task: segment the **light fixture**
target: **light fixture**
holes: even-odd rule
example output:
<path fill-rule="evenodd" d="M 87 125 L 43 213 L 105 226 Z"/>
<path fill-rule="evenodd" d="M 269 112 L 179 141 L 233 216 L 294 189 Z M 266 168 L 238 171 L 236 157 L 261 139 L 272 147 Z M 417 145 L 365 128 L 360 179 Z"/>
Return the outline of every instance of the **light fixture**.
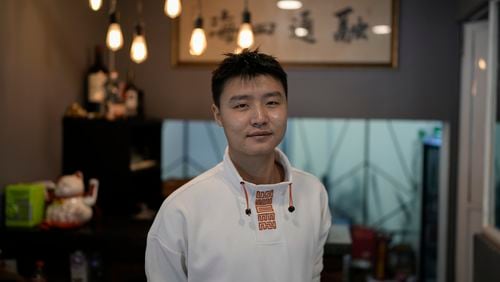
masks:
<path fill-rule="evenodd" d="M 146 42 L 145 36 L 144 27 L 141 23 L 138 23 L 135 28 L 135 31 L 133 41 L 131 46 L 130 53 L 131 58 L 134 62 L 139 64 L 146 60 L 148 55 L 147 47 Z"/>
<path fill-rule="evenodd" d="M 372 32 L 375 34 L 380 35 L 387 34 L 391 33 L 391 27 L 387 25 L 376 25 L 372 27 Z"/>
<path fill-rule="evenodd" d="M 111 8 L 110 19 L 110 23 L 107 34 L 106 43 L 108 48 L 113 51 L 116 51 L 122 48 L 123 44 L 123 37 L 122 33 L 121 28 L 118 22 L 119 18 L 119 14 L 116 10 L 116 0 L 113 0 L 112 3 Z"/>
<path fill-rule="evenodd" d="M 111 51 L 116 51 L 120 49 L 123 45 L 123 37 L 122 33 L 121 28 L 117 20 L 118 14 L 117 16 L 116 12 L 110 15 L 110 24 L 108 29 L 106 42 L 109 49 L 113 50 Z"/>
<path fill-rule="evenodd" d="M 481 57 L 478 61 L 478 65 L 479 69 L 484 70 L 486 70 L 487 65 L 486 61 L 482 58 Z"/>
<path fill-rule="evenodd" d="M 234 51 L 234 54 L 240 54 L 243 50 L 241 47 L 237 46 Z"/>
<path fill-rule="evenodd" d="M 182 10 L 181 0 L 167 0 L 165 1 L 164 10 L 165 14 L 171 18 L 175 18 L 179 16 Z"/>
<path fill-rule="evenodd" d="M 297 37 L 306 37 L 309 33 L 308 29 L 304 27 L 303 27 L 300 26 L 295 28 L 294 32 Z"/>
<path fill-rule="evenodd" d="M 135 31 L 133 37 L 133 39 L 130 50 L 130 57 L 135 63 L 139 64 L 146 60 L 148 54 L 146 42 L 144 25 L 142 17 L 142 0 L 137 0 L 137 8 L 139 20 L 135 27 Z"/>
<path fill-rule="evenodd" d="M 93 11 L 97 11 L 101 8 L 102 4 L 102 0 L 89 0 L 89 4 L 91 8 Z"/>
<path fill-rule="evenodd" d="M 245 5 L 243 13 L 243 20 L 238 32 L 237 42 L 238 46 L 243 49 L 248 48 L 249 48 L 253 45 L 254 41 L 254 35 L 252 29 L 250 12 L 248 10 L 248 0 L 245 0 Z"/>
<path fill-rule="evenodd" d="M 206 50 L 207 44 L 205 33 L 203 29 L 203 19 L 199 15 L 195 21 L 195 23 L 194 30 L 193 30 L 190 41 L 190 47 L 189 51 L 191 55 L 195 56 L 199 56 L 200 55 Z"/>
<path fill-rule="evenodd" d="M 198 15 L 195 21 L 194 28 L 191 35 L 189 47 L 190 47 L 189 52 L 191 55 L 196 56 L 203 54 L 206 49 L 207 46 L 207 42 L 205 33 L 203 29 L 202 9 L 201 0 L 198 0 L 198 8 L 199 10 Z"/>
<path fill-rule="evenodd" d="M 277 3 L 276 2 L 278 8 L 286 10 L 293 10 L 300 9 L 302 6 L 302 2 L 298 0 L 278 0 Z"/>

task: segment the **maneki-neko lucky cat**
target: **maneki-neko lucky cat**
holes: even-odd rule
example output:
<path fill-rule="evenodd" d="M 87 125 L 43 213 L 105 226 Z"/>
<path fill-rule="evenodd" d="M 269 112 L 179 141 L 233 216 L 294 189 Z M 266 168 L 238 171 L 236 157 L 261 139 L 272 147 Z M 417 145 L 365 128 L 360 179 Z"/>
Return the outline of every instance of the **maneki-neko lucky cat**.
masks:
<path fill-rule="evenodd" d="M 98 179 L 90 179 L 88 191 L 85 193 L 83 174 L 79 171 L 71 175 L 61 176 L 53 190 L 49 190 L 48 196 L 50 203 L 46 210 L 45 223 L 50 227 L 69 228 L 81 226 L 92 218 L 92 207 L 96 202 L 98 190 Z"/>

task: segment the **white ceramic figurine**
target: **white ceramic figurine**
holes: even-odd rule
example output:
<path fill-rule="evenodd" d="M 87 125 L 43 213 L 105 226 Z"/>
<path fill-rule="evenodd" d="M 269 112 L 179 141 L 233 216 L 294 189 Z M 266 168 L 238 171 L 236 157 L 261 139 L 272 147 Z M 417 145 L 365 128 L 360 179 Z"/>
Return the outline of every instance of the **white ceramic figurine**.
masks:
<path fill-rule="evenodd" d="M 81 226 L 92 218 L 92 206 L 96 203 L 98 188 L 98 179 L 90 179 L 88 192 L 86 194 L 84 188 L 83 174 L 79 171 L 71 175 L 62 176 L 58 181 L 52 191 L 49 190 L 49 201 L 51 202 L 46 211 L 46 224 L 51 227 L 69 228 Z"/>

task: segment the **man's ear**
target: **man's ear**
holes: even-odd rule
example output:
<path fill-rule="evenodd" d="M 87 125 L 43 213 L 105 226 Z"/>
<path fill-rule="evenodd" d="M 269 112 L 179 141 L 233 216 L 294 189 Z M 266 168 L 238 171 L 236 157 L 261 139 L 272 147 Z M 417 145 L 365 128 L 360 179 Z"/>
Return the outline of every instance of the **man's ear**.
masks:
<path fill-rule="evenodd" d="M 222 124 L 220 114 L 220 109 L 214 104 L 213 103 L 211 107 L 214 118 L 214 119 L 218 125 L 222 127 Z"/>

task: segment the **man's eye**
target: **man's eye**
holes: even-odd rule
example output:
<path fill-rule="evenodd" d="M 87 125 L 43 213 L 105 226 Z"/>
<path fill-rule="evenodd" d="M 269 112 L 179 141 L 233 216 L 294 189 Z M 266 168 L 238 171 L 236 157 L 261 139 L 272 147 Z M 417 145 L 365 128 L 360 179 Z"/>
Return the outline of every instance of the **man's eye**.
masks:
<path fill-rule="evenodd" d="M 275 106 L 281 104 L 277 101 L 270 101 L 266 103 L 268 104 L 266 105 Z"/>
<path fill-rule="evenodd" d="M 244 109 L 248 107 L 248 105 L 246 104 L 237 104 L 232 107 L 235 109 Z"/>

